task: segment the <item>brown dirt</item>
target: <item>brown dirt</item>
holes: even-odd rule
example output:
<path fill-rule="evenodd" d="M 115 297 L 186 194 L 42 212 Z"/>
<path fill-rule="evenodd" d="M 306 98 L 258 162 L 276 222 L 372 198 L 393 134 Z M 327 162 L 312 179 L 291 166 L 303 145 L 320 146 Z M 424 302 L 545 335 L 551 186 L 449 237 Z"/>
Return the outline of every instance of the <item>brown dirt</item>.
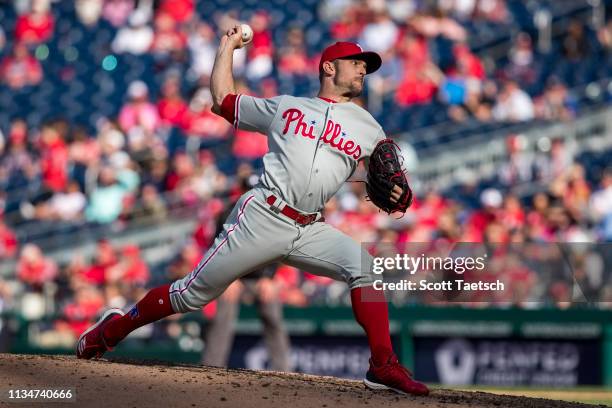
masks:
<path fill-rule="evenodd" d="M 76 390 L 77 403 L 64 403 L 30 404 L 36 407 L 46 406 L 57 407 L 196 407 L 256 408 L 261 407 L 304 408 L 327 407 L 331 408 L 363 406 L 368 407 L 467 408 L 493 407 L 500 408 L 563 408 L 594 407 L 590 405 L 516 396 L 496 395 L 487 393 L 443 390 L 435 390 L 427 397 L 402 396 L 391 392 L 369 391 L 361 382 L 328 377 L 286 373 L 223 369 L 208 367 L 184 365 L 169 365 L 165 363 L 117 360 L 82 361 L 70 356 L 22 355 L 0 354 L 0 389 L 4 394 L 9 389 L 47 387 L 69 387 Z M 2 402 L 0 397 L 0 406 L 23 407 L 27 405 Z"/>

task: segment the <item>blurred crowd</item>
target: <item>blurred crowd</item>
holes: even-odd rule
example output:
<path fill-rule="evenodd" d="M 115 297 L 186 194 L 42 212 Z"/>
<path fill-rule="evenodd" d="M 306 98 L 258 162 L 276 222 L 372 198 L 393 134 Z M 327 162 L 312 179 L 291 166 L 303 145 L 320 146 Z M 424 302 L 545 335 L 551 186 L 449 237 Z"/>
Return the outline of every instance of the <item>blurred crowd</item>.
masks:
<path fill-rule="evenodd" d="M 576 115 L 577 103 L 568 87 L 586 84 L 596 78 L 597 63 L 609 59 L 612 40 L 612 24 L 610 19 L 600 27 L 593 28 L 581 19 L 572 20 L 562 34 L 555 38 L 548 53 L 536 47 L 537 30 L 520 31 L 519 17 L 511 12 L 507 0 L 450 0 L 428 1 L 406 0 L 326 0 L 307 19 L 317 24 L 318 31 L 307 30 L 307 23 L 285 22 L 270 10 L 260 9 L 251 14 L 248 21 L 254 31 L 254 40 L 248 48 L 236 52 L 234 72 L 256 88 L 251 91 L 264 95 L 276 93 L 278 89 L 308 94 L 311 88 L 299 86 L 316 80 L 322 41 L 347 40 L 358 41 L 364 48 L 379 52 L 383 57 L 383 68 L 369 78 L 368 97 L 375 100 L 388 100 L 397 108 L 441 103 L 447 111 L 446 118 L 459 122 L 471 117 L 483 122 L 521 122 L 537 118 L 547 120 L 569 120 Z M 114 33 L 109 49 L 116 54 L 152 55 L 159 70 L 184 69 L 190 87 L 207 86 L 219 36 L 239 19 L 239 10 L 217 11 L 203 18 L 197 13 L 195 0 L 81 0 L 74 3 L 74 13 L 78 23 L 90 29 L 103 22 L 113 27 Z M 53 11 L 57 3 L 50 0 L 24 0 L 15 2 L 15 7 L 20 14 L 14 27 L 6 27 L 0 38 L 0 49 L 8 35 L 12 40 L 0 64 L 0 76 L 5 84 L 14 89 L 36 85 L 42 78 L 44 59 L 37 47 L 53 38 L 57 23 Z M 182 85 L 180 75 L 173 83 L 163 85 L 160 90 L 166 102 L 148 130 L 155 131 L 158 126 L 167 125 L 177 126 L 187 133 L 220 135 L 227 130 L 222 127 L 207 129 L 199 121 L 184 117 L 187 110 L 198 103 L 194 99 L 198 91 L 192 90 L 187 101 L 181 93 Z M 470 36 L 480 24 L 512 37 L 512 43 L 506 54 L 496 57 L 479 55 L 470 49 Z"/>
<path fill-rule="evenodd" d="M 14 118 L 7 129 L 0 129 L 0 259 L 16 262 L 15 275 L 0 277 L 0 308 L 23 308 L 29 316 L 58 315 L 54 328 L 73 338 L 85 328 L 103 306 L 123 307 L 136 301 L 154 281 L 171 281 L 189 273 L 212 242 L 219 217 L 252 180 L 268 147 L 265 136 L 232 128 L 225 120 L 211 113 L 209 81 L 219 36 L 239 20 L 237 11 L 215 12 L 213 18 L 199 19 L 195 0 L 75 0 L 75 24 L 94 28 L 103 21 L 114 29 L 109 47 L 116 55 L 152 56 L 160 81 L 158 89 L 139 79 L 130 82 L 116 116 L 99 118 L 94 129 L 59 118 L 34 126 L 24 118 Z M 585 58 L 609 57 L 612 46 L 612 20 L 595 32 L 581 20 L 573 21 L 566 32 L 555 41 L 566 69 L 559 75 L 544 75 L 542 56 L 534 45 L 533 33 L 521 32 L 514 36 L 508 54 L 497 60 L 478 55 L 469 47 L 470 28 L 483 22 L 510 31 L 514 20 L 506 1 L 325 0 L 312 18 L 329 34 L 329 40 L 352 40 L 383 55 L 384 67 L 369 79 L 365 104 L 378 99 L 403 107 L 441 103 L 450 120 L 517 122 L 535 119 L 571 121 L 579 108 L 567 86 L 579 84 Z M 508 163 L 499 169 L 496 180 L 487 187 L 476 178 L 449 191 L 429 191 L 419 195 L 407 215 L 399 220 L 381 213 L 365 199 L 363 182 L 348 183 L 325 207 L 325 220 L 361 242 L 394 244 L 398 247 L 413 242 L 482 242 L 486 243 L 557 242 L 604 242 L 612 240 L 612 169 L 592 174 L 560 140 L 535 156 L 521 150 L 520 139 L 508 138 Z M 301 25 L 280 25 L 277 16 L 266 9 L 253 12 L 248 21 L 255 33 L 252 45 L 236 52 L 234 63 L 238 92 L 268 97 L 284 92 L 316 89 L 319 49 L 312 49 L 318 37 Z M 60 266 L 34 242 L 18 242 L 16 230 L 27 224 L 56 226 L 125 225 L 140 222 L 163 223 L 175 208 L 190 208 L 199 221 L 191 237 L 179 246 L 173 259 L 160 266 L 149 264 L 138 245 L 118 245 L 100 237 L 93 260 L 76 253 L 68 263 Z M 52 39 L 60 23 L 53 12 L 61 3 L 47 0 L 20 0 L 12 3 L 18 15 L 15 26 L 0 28 L 0 81 L 9 93 L 33 89 L 47 76 L 39 46 Z M 264 288 L 290 306 L 348 304 L 347 286 L 282 265 Z M 602 272 L 592 280 L 595 298 L 610 300 L 612 277 Z M 534 272 L 509 274 L 513 280 L 532 283 L 539 278 Z M 526 182 L 538 188 L 519 196 L 512 188 Z M 506 301 L 521 307 L 525 298 Z M 16 302 L 26 294 L 34 294 L 24 302 Z M 540 292 L 542 302 L 553 295 Z M 353 178 L 363 179 L 363 168 Z"/>
<path fill-rule="evenodd" d="M 612 253 L 606 243 L 612 241 L 612 168 L 606 169 L 596 185 L 589 182 L 584 168 L 561 142 L 555 142 L 548 154 L 532 162 L 530 168 L 532 181 L 537 188 L 533 194 L 520 197 L 504 186 L 513 172 L 512 164 L 500 169 L 494 187 L 463 184 L 459 193 L 431 191 L 417 197 L 410 211 L 400 219 L 380 212 L 366 199 L 363 182 L 348 183 L 325 207 L 326 221 L 357 240 L 366 243 L 373 255 L 384 255 L 391 250 L 414 255 L 419 242 L 435 246 L 468 242 L 482 244 L 492 254 L 485 273 L 471 276 L 480 279 L 501 279 L 508 288 L 498 296 L 487 297 L 477 291 L 468 298 L 461 298 L 461 304 L 472 307 L 492 306 L 507 307 L 583 306 L 590 302 L 598 307 L 612 305 Z M 161 264 L 148 264 L 141 250 L 134 244 L 118 245 L 104 239 L 99 240 L 91 260 L 76 252 L 67 264 L 59 265 L 34 244 L 26 243 L 20 248 L 6 225 L 1 223 L 4 233 L 3 254 L 17 258 L 16 274 L 0 280 L 7 306 L 12 296 L 37 294 L 50 302 L 51 310 L 29 297 L 22 307 L 32 309 L 26 315 L 58 314 L 54 328 L 72 339 L 88 325 L 102 307 L 124 307 L 137 301 L 153 283 L 168 282 L 185 276 L 197 265 L 202 255 L 211 245 L 228 203 L 234 201 L 252 181 L 253 169 L 243 164 L 232 182 L 227 199 L 212 198 L 202 203 L 198 213 L 198 224 L 189 237 L 179 245 L 173 258 Z M 273 276 L 263 278 L 266 283 L 258 286 L 270 298 L 295 307 L 314 305 L 348 305 L 350 300 L 346 284 L 281 265 Z M 393 301 L 398 305 L 424 302 L 434 304 L 460 301 L 404 292 L 401 296 L 393 293 Z M 571 260 L 565 259 L 557 246 L 559 242 L 568 246 Z M 213 317 L 215 308 L 214 302 L 203 311 L 206 318 Z M 232 285 L 231 296 L 240 296 L 241 283 Z M 526 249 L 528 244 L 544 245 L 535 252 Z M 361 168 L 355 177 L 364 175 Z M 529 171 L 523 168 L 524 178 Z"/>

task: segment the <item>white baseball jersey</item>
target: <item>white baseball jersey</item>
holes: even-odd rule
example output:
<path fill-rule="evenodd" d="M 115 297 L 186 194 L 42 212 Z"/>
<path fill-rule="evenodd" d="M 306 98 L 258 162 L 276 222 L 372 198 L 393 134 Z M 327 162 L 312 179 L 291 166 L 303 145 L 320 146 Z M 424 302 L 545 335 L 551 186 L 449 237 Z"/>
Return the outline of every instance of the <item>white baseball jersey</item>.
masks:
<path fill-rule="evenodd" d="M 236 100 L 234 126 L 242 129 L 260 132 L 269 136 L 269 152 L 263 157 L 264 171 L 261 181 L 263 185 L 277 194 L 290 205 L 305 212 L 313 212 L 320 211 L 328 200 L 333 196 L 354 171 L 359 160 L 369 156 L 378 142 L 385 138 L 383 129 L 367 111 L 352 102 L 344 103 L 333 103 L 320 98 L 309 98 L 289 96 L 280 96 L 268 99 L 263 99 L 245 95 L 239 95 Z"/>
<path fill-rule="evenodd" d="M 353 239 L 328 224 L 319 221 L 304 226 L 272 209 L 266 198 L 274 194 L 297 210 L 309 213 L 320 211 L 328 199 L 333 196 L 353 172 L 360 160 L 370 156 L 377 143 L 384 138 L 383 130 L 368 112 L 353 103 L 335 103 L 319 98 L 305 98 L 286 96 L 264 99 L 243 95 L 229 95 L 223 102 L 221 109 L 222 115 L 238 128 L 268 134 L 269 151 L 264 157 L 264 171 L 260 184 L 239 199 L 211 248 L 192 272 L 171 284 L 170 297 L 175 312 L 197 310 L 221 294 L 230 283 L 254 270 L 274 262 L 282 262 L 316 274 L 346 281 L 351 288 L 372 284 L 371 266 L 372 257 Z"/>

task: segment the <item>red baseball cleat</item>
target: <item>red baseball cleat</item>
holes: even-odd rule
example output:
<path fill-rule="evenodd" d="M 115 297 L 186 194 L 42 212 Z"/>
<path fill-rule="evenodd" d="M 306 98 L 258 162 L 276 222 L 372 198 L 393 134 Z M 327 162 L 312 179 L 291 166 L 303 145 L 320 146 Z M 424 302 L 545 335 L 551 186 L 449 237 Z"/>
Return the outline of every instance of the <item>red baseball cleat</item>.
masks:
<path fill-rule="evenodd" d="M 407 394 L 423 396 L 428 395 L 429 391 L 427 387 L 422 383 L 415 381 L 412 377 L 412 373 L 400 364 L 396 355 L 391 355 L 386 363 L 379 366 L 375 365 L 372 359 L 370 359 L 370 366 L 363 383 L 369 388 L 375 390 L 384 390 L 389 389 L 402 394 Z"/>
<path fill-rule="evenodd" d="M 76 356 L 80 359 L 86 359 L 99 358 L 107 351 L 113 350 L 107 345 L 102 335 L 102 331 L 105 325 L 109 322 L 116 319 L 120 318 L 125 314 L 119 309 L 114 308 L 106 311 L 95 324 L 82 333 L 77 343 Z"/>

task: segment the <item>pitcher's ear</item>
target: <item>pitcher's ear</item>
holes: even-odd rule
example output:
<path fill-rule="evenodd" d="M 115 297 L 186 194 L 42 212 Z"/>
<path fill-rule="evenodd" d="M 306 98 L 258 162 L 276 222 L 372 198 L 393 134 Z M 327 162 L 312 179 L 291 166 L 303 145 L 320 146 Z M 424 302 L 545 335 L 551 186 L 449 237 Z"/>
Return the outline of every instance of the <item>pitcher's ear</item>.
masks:
<path fill-rule="evenodd" d="M 333 62 L 329 61 L 324 61 L 326 62 L 323 62 L 322 66 L 324 73 L 331 75 L 333 75 L 336 71 L 336 66 Z"/>

